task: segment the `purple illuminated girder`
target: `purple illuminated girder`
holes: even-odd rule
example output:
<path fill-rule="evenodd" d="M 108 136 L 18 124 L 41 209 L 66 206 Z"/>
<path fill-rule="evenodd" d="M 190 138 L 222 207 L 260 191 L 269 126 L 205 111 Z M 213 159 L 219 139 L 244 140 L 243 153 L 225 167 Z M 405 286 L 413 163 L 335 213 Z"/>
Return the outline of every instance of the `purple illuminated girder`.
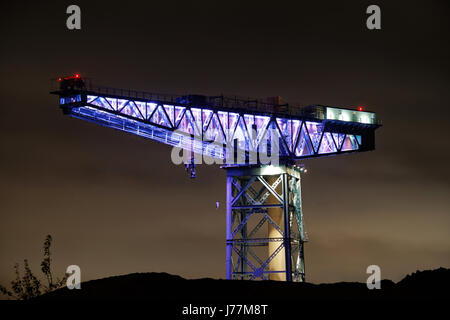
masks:
<path fill-rule="evenodd" d="M 222 111 L 216 111 L 201 107 L 197 108 L 151 102 L 122 99 L 104 96 L 87 95 L 87 106 L 73 110 L 74 116 L 82 117 L 83 112 L 89 113 L 90 120 L 100 122 L 105 125 L 110 126 L 168 144 L 185 148 L 191 148 L 192 142 L 187 137 L 194 136 L 198 139 L 204 141 L 202 145 L 196 145 L 196 152 L 207 153 L 205 149 L 208 144 L 213 141 L 226 145 L 237 139 L 239 148 L 249 152 L 256 152 L 259 145 L 265 149 L 264 141 L 268 127 L 275 128 L 280 138 L 280 156 L 299 159 L 305 157 L 324 154 L 331 154 L 346 151 L 357 151 L 362 143 L 360 135 L 345 134 L 332 132 L 324 132 L 324 126 L 322 122 L 307 121 L 279 117 L 272 119 L 268 116 Z M 77 101 L 77 97 L 67 97 L 67 101 L 61 100 L 61 104 Z M 210 154 L 205 154 L 210 156 L 224 158 L 225 152 Z M 122 129 L 118 123 L 122 123 Z M 172 133 L 176 131 L 181 134 Z"/>

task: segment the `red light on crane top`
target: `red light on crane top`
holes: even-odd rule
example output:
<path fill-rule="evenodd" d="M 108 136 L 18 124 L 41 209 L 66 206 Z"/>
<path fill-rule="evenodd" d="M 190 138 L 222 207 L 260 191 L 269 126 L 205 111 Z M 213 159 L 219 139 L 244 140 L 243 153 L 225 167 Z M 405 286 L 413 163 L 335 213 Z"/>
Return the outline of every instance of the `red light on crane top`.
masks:
<path fill-rule="evenodd" d="M 358 109 L 358 111 L 363 111 L 364 110 L 362 106 L 359 106 Z"/>

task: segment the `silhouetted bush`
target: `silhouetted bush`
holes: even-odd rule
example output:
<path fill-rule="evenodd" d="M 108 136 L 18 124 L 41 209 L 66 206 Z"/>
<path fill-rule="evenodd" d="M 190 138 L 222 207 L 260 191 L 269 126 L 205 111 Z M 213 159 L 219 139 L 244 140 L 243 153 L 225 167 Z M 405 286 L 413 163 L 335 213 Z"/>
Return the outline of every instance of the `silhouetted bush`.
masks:
<path fill-rule="evenodd" d="M 0 284 L 0 292 L 3 294 L 16 299 L 27 300 L 59 288 L 65 284 L 68 275 L 64 275 L 61 279 L 53 277 L 51 269 L 51 251 L 50 251 L 52 240 L 51 235 L 47 235 L 44 244 L 44 257 L 41 263 L 41 270 L 46 278 L 46 285 L 33 274 L 29 266 L 27 258 L 24 261 L 24 275 L 21 276 L 18 262 L 14 266 L 16 278 L 11 281 L 11 290 L 9 290 Z"/>

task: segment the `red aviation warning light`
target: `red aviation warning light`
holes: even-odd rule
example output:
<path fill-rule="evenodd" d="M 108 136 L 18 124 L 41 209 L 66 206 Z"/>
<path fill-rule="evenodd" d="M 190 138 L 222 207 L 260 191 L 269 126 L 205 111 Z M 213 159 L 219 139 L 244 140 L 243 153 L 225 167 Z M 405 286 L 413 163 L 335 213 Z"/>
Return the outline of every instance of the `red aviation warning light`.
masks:
<path fill-rule="evenodd" d="M 81 78 L 80 74 L 78 73 L 73 73 L 72 75 L 68 76 L 58 77 L 57 80 L 59 83 L 60 91 L 64 92 L 68 92 L 72 90 L 83 90 L 86 88 L 85 83 L 85 79 Z"/>

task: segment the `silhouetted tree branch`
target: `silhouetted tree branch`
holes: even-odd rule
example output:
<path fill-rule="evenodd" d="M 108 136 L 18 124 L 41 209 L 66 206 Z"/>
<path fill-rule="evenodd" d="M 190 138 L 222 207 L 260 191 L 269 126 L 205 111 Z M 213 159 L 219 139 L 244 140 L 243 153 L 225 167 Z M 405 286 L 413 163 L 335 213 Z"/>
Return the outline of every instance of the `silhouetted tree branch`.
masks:
<path fill-rule="evenodd" d="M 50 249 L 52 241 L 51 235 L 47 235 L 44 244 L 44 257 L 41 263 L 41 269 L 47 280 L 47 285 L 43 285 L 41 281 L 33 274 L 26 258 L 24 261 L 24 275 L 20 276 L 19 265 L 17 262 L 14 267 L 16 278 L 11 281 L 11 290 L 9 290 L 0 284 L 0 292 L 3 294 L 13 298 L 27 300 L 40 295 L 64 286 L 67 278 L 67 274 L 61 279 L 58 278 L 54 281 L 51 269 L 51 253 Z"/>

